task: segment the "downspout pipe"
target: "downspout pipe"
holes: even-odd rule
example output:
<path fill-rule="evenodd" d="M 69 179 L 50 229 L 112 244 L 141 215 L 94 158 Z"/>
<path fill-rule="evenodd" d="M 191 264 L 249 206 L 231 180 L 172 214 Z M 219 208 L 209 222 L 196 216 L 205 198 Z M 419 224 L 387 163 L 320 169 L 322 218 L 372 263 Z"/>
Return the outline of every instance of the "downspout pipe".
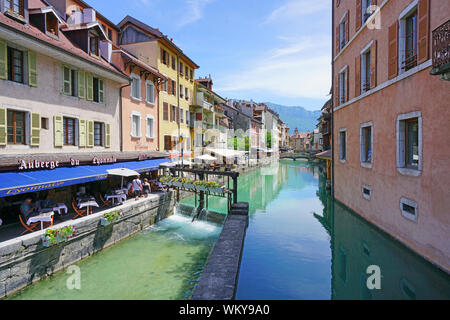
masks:
<path fill-rule="evenodd" d="M 123 94 L 123 89 L 127 87 L 131 86 L 131 80 L 128 81 L 130 82 L 126 85 L 120 87 L 119 94 L 119 115 L 120 121 L 119 126 L 120 146 L 120 152 L 122 152 L 124 151 L 123 142 L 123 100 L 122 102 Z"/>
<path fill-rule="evenodd" d="M 335 84 L 336 86 L 334 74 L 335 67 L 334 63 L 335 41 L 336 41 L 335 36 L 334 28 L 335 18 L 335 11 L 334 0 L 330 0 L 332 8 L 332 24 L 331 29 L 332 39 L 331 51 L 332 69 L 332 88 L 331 111 L 331 150 L 332 154 L 331 159 L 332 163 L 331 164 L 332 175 L 331 182 L 331 193 L 332 199 L 334 199 L 335 193 L 335 148 L 334 125 L 334 110 L 335 96 L 334 98 L 335 92 Z"/>

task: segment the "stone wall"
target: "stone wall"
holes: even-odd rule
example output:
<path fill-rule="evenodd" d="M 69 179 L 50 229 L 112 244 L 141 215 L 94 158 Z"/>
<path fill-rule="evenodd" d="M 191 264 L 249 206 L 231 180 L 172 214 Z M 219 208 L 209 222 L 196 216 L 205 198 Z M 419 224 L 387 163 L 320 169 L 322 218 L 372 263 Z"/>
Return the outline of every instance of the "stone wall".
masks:
<path fill-rule="evenodd" d="M 122 215 L 120 219 L 106 227 L 101 226 L 100 221 L 104 212 L 96 214 L 76 220 L 69 221 L 55 227 L 54 229 L 74 225 L 77 235 L 69 241 L 53 247 L 47 248 L 42 245 L 41 237 L 45 231 L 36 232 L 0 244 L 0 298 L 10 295 L 41 279 L 84 259 L 99 251 L 143 230 L 149 226 L 172 215 L 176 196 L 173 192 L 163 194 L 151 194 L 149 198 L 130 202 L 108 211 L 121 211 Z"/>

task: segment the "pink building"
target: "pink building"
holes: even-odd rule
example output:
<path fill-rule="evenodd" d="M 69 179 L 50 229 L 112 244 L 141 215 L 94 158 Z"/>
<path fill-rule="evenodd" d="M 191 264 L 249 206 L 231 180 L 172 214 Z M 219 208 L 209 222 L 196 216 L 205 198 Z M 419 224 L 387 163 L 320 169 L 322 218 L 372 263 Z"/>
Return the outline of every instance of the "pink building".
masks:
<path fill-rule="evenodd" d="M 449 271 L 450 267 L 450 168 L 450 149 L 447 143 L 450 132 L 450 83 L 430 73 L 433 61 L 432 54 L 437 48 L 437 41 L 432 41 L 432 32 L 450 20 L 450 0 L 342 1 L 336 0 L 333 5 L 334 37 L 333 80 L 334 86 L 334 182 L 335 198 L 430 261 Z M 446 45 L 438 45 L 448 51 L 448 27 Z"/>

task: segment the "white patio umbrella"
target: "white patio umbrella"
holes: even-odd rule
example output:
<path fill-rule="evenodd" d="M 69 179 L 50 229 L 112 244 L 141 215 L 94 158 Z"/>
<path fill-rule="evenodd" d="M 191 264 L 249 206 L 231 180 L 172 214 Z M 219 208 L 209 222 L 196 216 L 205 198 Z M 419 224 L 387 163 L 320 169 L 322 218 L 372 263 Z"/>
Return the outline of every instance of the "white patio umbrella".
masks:
<path fill-rule="evenodd" d="M 204 154 L 206 155 L 203 155 L 195 158 L 197 159 L 207 161 L 214 161 L 218 159 L 208 154 Z"/>
<path fill-rule="evenodd" d="M 122 181 L 121 183 L 123 189 L 123 178 L 126 177 L 138 176 L 141 174 L 133 170 L 125 168 L 117 168 L 119 169 L 115 169 L 107 170 L 107 171 L 109 175 L 117 176 L 121 176 L 122 177 Z"/>

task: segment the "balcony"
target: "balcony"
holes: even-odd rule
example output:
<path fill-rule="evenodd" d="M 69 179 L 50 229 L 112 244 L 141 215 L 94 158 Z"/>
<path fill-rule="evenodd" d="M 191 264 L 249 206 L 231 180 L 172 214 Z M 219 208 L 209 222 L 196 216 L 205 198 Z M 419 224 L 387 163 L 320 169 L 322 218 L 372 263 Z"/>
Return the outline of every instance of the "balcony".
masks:
<path fill-rule="evenodd" d="M 440 75 L 441 80 L 450 80 L 450 20 L 449 20 L 437 28 L 432 32 L 432 55 L 433 67 L 430 73 L 433 75 Z"/>

